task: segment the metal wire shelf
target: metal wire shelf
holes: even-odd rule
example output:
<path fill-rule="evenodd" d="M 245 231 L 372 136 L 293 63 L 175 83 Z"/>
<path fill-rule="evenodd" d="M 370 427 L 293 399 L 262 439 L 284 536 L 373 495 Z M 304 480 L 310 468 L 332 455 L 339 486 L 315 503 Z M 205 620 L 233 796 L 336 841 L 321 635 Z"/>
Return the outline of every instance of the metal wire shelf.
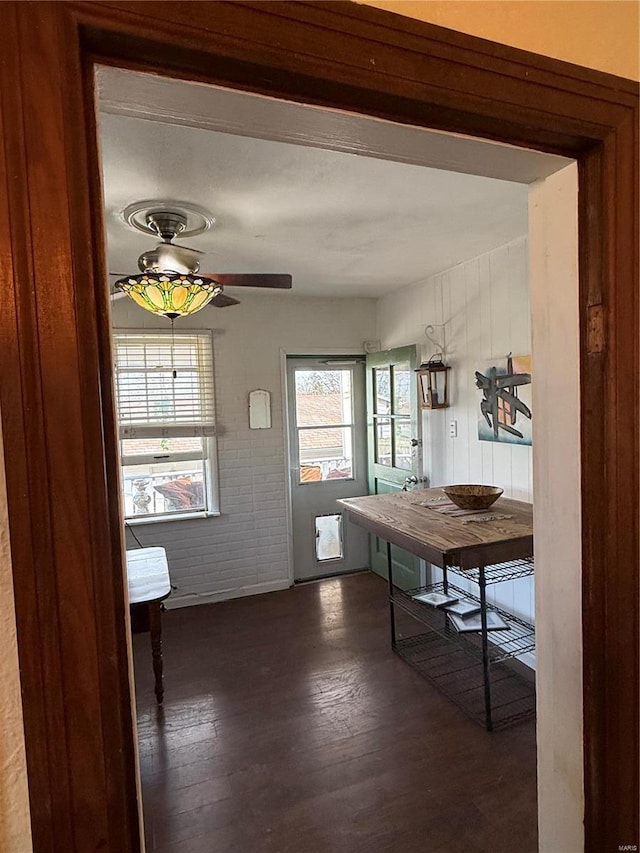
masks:
<path fill-rule="evenodd" d="M 482 669 L 478 664 L 476 657 L 438 633 L 432 631 L 425 634 L 398 639 L 394 648 L 397 654 L 401 657 L 424 678 L 431 682 L 470 717 L 482 725 L 486 725 L 484 682 Z M 535 716 L 535 684 L 519 675 L 506 664 L 497 663 L 491 666 L 492 721 L 494 730 L 504 728 L 517 722 Z"/>
<path fill-rule="evenodd" d="M 486 566 L 484 570 L 486 584 L 494 584 L 519 578 L 532 575 L 534 572 L 534 557 L 524 558 Z M 479 582 L 480 570 L 476 568 L 465 569 L 459 566 L 447 566 L 447 572 L 453 573 L 477 583 Z"/>
<path fill-rule="evenodd" d="M 446 611 L 418 601 L 412 597 L 418 594 L 433 592 L 443 592 L 443 582 L 405 591 L 395 588 L 390 601 L 438 634 L 462 648 L 477 659 L 482 659 L 481 632 L 459 633 L 449 620 Z M 489 646 L 489 660 L 494 663 L 519 656 L 535 650 L 535 628 L 524 620 L 492 605 L 487 605 L 487 610 L 496 611 L 509 626 L 508 630 L 492 631 L 488 632 Z M 450 583 L 447 590 L 480 604 L 480 598 Z"/>

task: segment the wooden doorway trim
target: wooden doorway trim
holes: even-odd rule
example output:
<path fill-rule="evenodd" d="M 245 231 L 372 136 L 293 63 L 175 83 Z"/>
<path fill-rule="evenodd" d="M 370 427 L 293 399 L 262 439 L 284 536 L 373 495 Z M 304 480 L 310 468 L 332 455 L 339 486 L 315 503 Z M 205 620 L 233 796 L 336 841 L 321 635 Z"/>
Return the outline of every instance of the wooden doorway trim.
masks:
<path fill-rule="evenodd" d="M 0 389 L 34 849 L 38 852 L 104 850 L 132 853 L 140 849 L 125 621 L 105 261 L 91 68 L 95 61 L 223 85 L 521 145 L 579 159 L 580 269 L 586 847 L 590 851 L 608 850 L 637 837 L 638 813 L 638 277 L 638 86 L 623 80 L 351 3 L 218 2 L 214 3 L 20 2 L 0 4 L 4 42 L 0 91 L 3 146 L 0 151 L 2 288 L 0 292 Z"/>

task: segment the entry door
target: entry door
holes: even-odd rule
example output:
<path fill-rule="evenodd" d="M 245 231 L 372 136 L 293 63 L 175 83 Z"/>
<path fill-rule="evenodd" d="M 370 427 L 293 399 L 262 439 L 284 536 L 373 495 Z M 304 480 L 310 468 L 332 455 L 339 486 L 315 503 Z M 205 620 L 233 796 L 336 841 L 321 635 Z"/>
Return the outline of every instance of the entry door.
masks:
<path fill-rule="evenodd" d="M 416 368 L 416 346 L 409 346 L 368 355 L 366 360 L 369 490 L 370 494 L 386 494 L 413 487 L 418 482 L 421 455 L 418 434 L 418 416 Z M 394 583 L 404 589 L 419 587 L 419 559 L 402 549 L 392 545 Z M 386 542 L 375 536 L 371 536 L 371 569 L 384 577 L 388 577 Z"/>
<path fill-rule="evenodd" d="M 294 580 L 299 581 L 367 568 L 369 564 L 368 534 L 345 519 L 346 515 L 336 503 L 337 499 L 367 494 L 366 411 L 364 381 L 364 361 L 362 357 L 334 359 L 328 358 L 287 358 L 288 411 L 290 444 L 290 465 L 293 529 Z"/>

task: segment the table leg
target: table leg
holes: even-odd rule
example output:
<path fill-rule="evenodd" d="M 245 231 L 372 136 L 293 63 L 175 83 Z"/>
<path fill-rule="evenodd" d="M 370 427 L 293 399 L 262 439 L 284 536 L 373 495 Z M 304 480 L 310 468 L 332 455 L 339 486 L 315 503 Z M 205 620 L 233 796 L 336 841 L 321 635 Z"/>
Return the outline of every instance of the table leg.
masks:
<path fill-rule="evenodd" d="M 490 664 L 488 648 L 488 638 L 486 604 L 486 589 L 485 566 L 479 567 L 479 586 L 481 609 L 481 625 L 484 686 L 485 702 L 485 722 L 487 731 L 492 731 L 493 727 L 492 722 L 491 694 L 490 673 Z"/>
<path fill-rule="evenodd" d="M 442 573 L 443 591 L 446 596 L 449 588 L 448 583 L 448 574 L 446 562 L 442 567 Z M 451 632 L 451 625 L 447 617 L 447 613 L 443 609 L 444 630 L 447 635 Z"/>
<path fill-rule="evenodd" d="M 161 619 L 162 607 L 161 602 L 157 601 L 149 603 L 149 618 L 153 668 L 155 679 L 155 693 L 158 705 L 162 705 L 164 696 L 163 673 L 162 639 L 161 632 Z"/>
<path fill-rule="evenodd" d="M 393 649 L 396 645 L 395 610 L 393 600 L 394 595 L 393 574 L 393 567 L 392 558 L 391 543 L 387 541 L 387 557 L 388 573 L 389 595 L 390 619 L 391 643 Z"/>

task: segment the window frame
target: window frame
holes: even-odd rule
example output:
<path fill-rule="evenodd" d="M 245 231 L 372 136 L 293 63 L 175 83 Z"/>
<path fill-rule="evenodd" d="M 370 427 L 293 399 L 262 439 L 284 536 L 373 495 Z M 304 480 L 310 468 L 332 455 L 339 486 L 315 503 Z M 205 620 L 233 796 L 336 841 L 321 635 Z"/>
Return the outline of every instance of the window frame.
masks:
<path fill-rule="evenodd" d="M 201 427 L 201 435 L 175 436 L 176 425 L 170 422 L 164 427 L 143 427 L 147 438 L 193 437 L 201 439 L 203 450 L 191 452 L 145 453 L 125 454 L 123 445 L 125 441 L 140 440 L 142 436 L 128 436 L 122 432 L 134 428 L 129 424 L 121 425 L 118 410 L 118 346 L 117 339 L 119 335 L 130 335 L 142 338 L 166 337 L 169 341 L 181 337 L 199 337 L 210 350 L 212 405 L 215 413 L 215 371 L 213 337 L 211 330 L 194 329 L 180 330 L 125 328 L 113 328 L 114 389 L 117 423 L 120 492 L 123 517 L 127 525 L 167 522 L 198 518 L 216 517 L 220 515 L 219 500 L 219 474 L 215 425 Z M 155 464 L 187 462 L 203 462 L 203 487 L 204 507 L 127 515 L 125 500 L 125 468 L 137 465 L 151 465 Z M 184 427 L 184 433 L 197 432 L 198 428 Z M 171 431 L 175 432 L 171 437 L 165 434 Z"/>

